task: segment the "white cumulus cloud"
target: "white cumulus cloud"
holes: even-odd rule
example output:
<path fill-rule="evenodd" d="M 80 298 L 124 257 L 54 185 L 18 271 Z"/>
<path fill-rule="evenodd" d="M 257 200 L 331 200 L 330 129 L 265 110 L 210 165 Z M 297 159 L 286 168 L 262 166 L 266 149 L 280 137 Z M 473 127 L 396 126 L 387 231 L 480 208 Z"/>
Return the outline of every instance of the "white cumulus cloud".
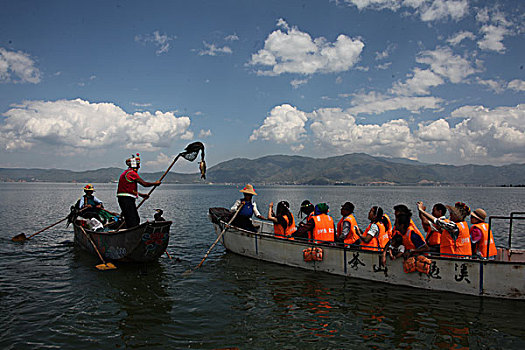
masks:
<path fill-rule="evenodd" d="M 508 83 L 508 88 L 517 91 L 525 91 L 525 81 L 517 79 L 515 79 Z"/>
<path fill-rule="evenodd" d="M 258 129 L 254 130 L 250 137 L 250 141 L 260 140 L 273 141 L 279 143 L 290 144 L 299 142 L 306 132 L 305 127 L 307 120 L 307 116 L 305 112 L 300 111 L 295 107 L 288 104 L 283 104 L 272 109 L 269 116 L 265 118 L 264 122 Z"/>
<path fill-rule="evenodd" d="M 352 106 L 346 110 L 353 115 L 364 114 L 380 114 L 389 111 L 404 109 L 418 114 L 422 109 L 437 109 L 441 108 L 442 99 L 434 96 L 388 96 L 374 92 L 371 92 L 367 94 L 355 94 L 351 102 Z"/>
<path fill-rule="evenodd" d="M 404 95 L 408 96 L 417 95 L 427 95 L 430 93 L 429 88 L 434 86 L 438 86 L 444 83 L 444 81 L 441 77 L 430 70 L 422 70 L 416 67 L 412 76 L 404 82 L 398 82 L 394 84 L 390 92 L 397 95 Z"/>
<path fill-rule="evenodd" d="M 457 33 L 448 39 L 447 40 L 448 43 L 454 46 L 456 46 L 464 40 L 466 39 L 475 40 L 475 36 L 472 32 L 466 31 L 462 31 Z"/>
<path fill-rule="evenodd" d="M 421 52 L 418 56 L 416 60 L 419 63 L 427 64 L 433 72 L 449 80 L 453 83 L 460 83 L 467 77 L 477 72 L 477 71 L 466 58 L 460 56 L 453 53 L 451 49 L 447 47 L 439 47 L 434 50 L 429 50 Z"/>
<path fill-rule="evenodd" d="M 380 125 L 374 124 L 357 124 L 354 117 L 349 113 L 338 108 L 323 108 L 313 112 L 311 118 L 313 121 L 310 127 L 316 143 L 320 143 L 344 153 L 353 152 L 364 152 L 375 155 L 413 158 L 412 146 L 414 142 L 408 124 L 405 120 L 393 120 Z"/>
<path fill-rule="evenodd" d="M 504 38 L 509 32 L 507 28 L 499 26 L 489 25 L 483 25 L 480 31 L 484 36 L 478 43 L 479 48 L 483 50 L 487 50 L 499 52 L 505 52 L 505 47 L 502 42 Z"/>
<path fill-rule="evenodd" d="M 506 15 L 498 10 L 497 6 L 493 9 L 484 8 L 476 18 L 482 24 L 480 31 L 482 38 L 477 43 L 479 48 L 483 50 L 494 51 L 500 53 L 504 53 L 506 49 L 505 45 L 503 43 L 505 36 L 517 35 L 514 31 L 511 30 L 513 24 L 512 20 L 508 20 L 505 16 Z"/>
<path fill-rule="evenodd" d="M 491 90 L 498 94 L 503 92 L 505 89 L 506 82 L 491 79 L 487 79 L 485 80 L 478 78 L 476 80 L 478 84 L 488 87 Z"/>
<path fill-rule="evenodd" d="M 14 106 L 2 115 L 6 118 L 0 128 L 0 142 L 5 150 L 27 149 L 41 145 L 56 147 L 71 152 L 82 153 L 90 149 L 101 149 L 111 147 L 118 147 L 130 149 L 155 150 L 164 147 L 168 147 L 175 139 L 190 139 L 194 135 L 189 131 L 190 117 L 177 117 L 171 112 L 137 112 L 130 115 L 113 103 L 93 103 L 80 99 L 74 100 L 40 101 L 27 101 L 19 105 Z"/>
<path fill-rule="evenodd" d="M 276 106 L 259 129 L 255 130 L 251 140 L 257 139 L 291 145 L 291 149 L 297 152 L 305 148 L 304 139 L 308 138 L 308 145 L 326 146 L 333 154 L 363 152 L 378 156 L 403 157 L 429 162 L 443 162 L 457 164 L 503 164 L 511 162 L 525 163 L 525 105 L 510 107 L 505 106 L 492 109 L 482 106 L 464 106 L 455 110 L 449 115 L 433 121 L 421 122 L 412 130 L 408 118 L 391 120 L 381 124 L 357 123 L 355 117 L 349 111 L 338 108 L 321 108 L 308 113 L 289 105 Z M 284 126 L 295 118 L 298 130 L 291 131 Z M 282 116 L 289 112 L 296 117 L 287 119 Z M 458 119 L 456 123 L 450 125 L 449 118 Z"/>
<path fill-rule="evenodd" d="M 41 81 L 41 74 L 38 68 L 35 67 L 35 63 L 29 54 L 19 51 L 9 51 L 0 47 L 0 82 L 30 83 L 36 84 Z"/>
<path fill-rule="evenodd" d="M 525 159 L 525 125 L 522 121 L 525 117 L 525 105 L 519 105 L 515 107 L 500 107 L 492 109 L 482 106 L 462 106 L 451 113 L 451 117 L 462 120 L 451 128 L 446 121 L 442 119 L 427 125 L 420 124 L 416 134 L 420 139 L 420 157 L 424 154 L 445 159 L 451 159 L 457 163 L 503 164 L 513 162 L 523 163 Z"/>
<path fill-rule="evenodd" d="M 340 33 L 335 42 L 329 42 L 323 37 L 313 39 L 309 34 L 301 31 L 295 27 L 290 28 L 284 20 L 280 19 L 278 23 L 285 31 L 277 30 L 271 33 L 265 41 L 264 48 L 252 55 L 249 64 L 255 66 L 265 66 L 265 68 L 259 69 L 257 74 L 274 76 L 286 73 L 308 74 L 321 73 L 327 73 L 347 71 L 357 63 L 364 46 L 363 42 L 359 39 L 353 39 Z"/>

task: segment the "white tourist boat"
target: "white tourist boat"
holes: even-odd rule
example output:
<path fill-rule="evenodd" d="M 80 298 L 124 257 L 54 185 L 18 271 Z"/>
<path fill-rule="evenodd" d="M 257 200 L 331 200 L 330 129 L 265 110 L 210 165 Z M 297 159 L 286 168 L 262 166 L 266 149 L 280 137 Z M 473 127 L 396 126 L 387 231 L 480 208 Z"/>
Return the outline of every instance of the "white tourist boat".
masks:
<path fill-rule="evenodd" d="M 279 238 L 274 236 L 272 223 L 254 220 L 254 224 L 259 227 L 259 231 L 255 233 L 231 226 L 223 234 L 221 242 L 228 251 L 248 257 L 289 266 L 367 280 L 431 290 L 453 292 L 477 296 L 525 300 L 525 251 L 507 248 L 498 248 L 498 257 L 494 260 L 465 259 L 431 256 L 432 263 L 428 274 L 417 272 L 405 273 L 403 269 L 403 259 L 392 260 L 387 258 L 386 267 L 380 266 L 380 253 L 351 247 L 333 246 L 326 244 L 314 244 L 300 239 L 292 240 Z M 312 261 L 306 262 L 303 258 L 303 250 L 319 246 L 323 251 L 322 261 Z M 215 216 L 208 214 L 218 235 L 225 228 L 226 222 Z M 520 219 L 516 214 L 525 214 L 525 213 L 513 213 L 508 219 Z"/>

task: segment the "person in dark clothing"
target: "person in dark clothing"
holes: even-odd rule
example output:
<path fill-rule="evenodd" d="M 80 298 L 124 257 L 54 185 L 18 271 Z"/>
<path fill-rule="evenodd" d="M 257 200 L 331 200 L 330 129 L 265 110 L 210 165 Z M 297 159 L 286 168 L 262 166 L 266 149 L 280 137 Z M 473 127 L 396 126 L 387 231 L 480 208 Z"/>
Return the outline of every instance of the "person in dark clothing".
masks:
<path fill-rule="evenodd" d="M 309 200 L 304 200 L 301 204 L 300 211 L 298 217 L 304 217 L 299 224 L 298 229 L 291 235 L 295 238 L 312 240 L 311 234 L 315 225 L 313 219 L 315 207 Z"/>
<path fill-rule="evenodd" d="M 247 184 L 240 192 L 243 193 L 244 197 L 237 200 L 231 208 L 231 211 L 235 213 L 239 208 L 242 203 L 243 206 L 235 219 L 232 223 L 232 225 L 249 231 L 256 232 L 258 228 L 253 225 L 251 218 L 254 214 L 258 219 L 266 220 L 266 218 L 261 215 L 257 208 L 256 203 L 252 200 L 253 196 L 257 194 L 251 184 Z"/>
<path fill-rule="evenodd" d="M 163 216 L 163 210 L 161 209 L 155 209 L 154 220 L 157 221 L 167 221 L 163 218 L 162 214 Z"/>

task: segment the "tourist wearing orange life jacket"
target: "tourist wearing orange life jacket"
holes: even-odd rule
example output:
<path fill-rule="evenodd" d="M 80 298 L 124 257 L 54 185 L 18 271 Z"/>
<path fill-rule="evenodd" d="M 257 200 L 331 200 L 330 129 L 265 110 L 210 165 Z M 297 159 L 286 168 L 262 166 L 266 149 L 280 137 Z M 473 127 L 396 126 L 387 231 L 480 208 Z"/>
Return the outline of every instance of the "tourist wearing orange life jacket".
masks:
<path fill-rule="evenodd" d="M 370 210 L 368 216 L 370 223 L 364 233 L 357 226 L 357 230 L 361 241 L 361 249 L 365 250 L 369 250 L 380 251 L 389 242 L 387 230 L 389 229 L 388 225 L 388 221 L 383 215 L 383 209 L 377 206 L 373 206 Z"/>
<path fill-rule="evenodd" d="M 336 237 L 336 241 L 343 244 L 348 245 L 360 245 L 360 239 L 356 229 L 358 226 L 357 222 L 353 214 L 355 208 L 354 204 L 350 202 L 345 202 L 341 207 L 341 214 L 342 216 L 337 225 Z"/>
<path fill-rule="evenodd" d="M 315 206 L 313 219 L 314 225 L 312 232 L 312 236 L 315 243 L 335 242 L 335 226 L 333 218 L 328 214 L 329 206 L 325 203 L 320 203 Z"/>
<path fill-rule="evenodd" d="M 440 255 L 446 257 L 452 257 L 467 258 L 471 257 L 472 253 L 469 228 L 465 219 L 470 213 L 470 208 L 464 203 L 456 202 L 454 207 L 447 205 L 446 206 L 449 212 L 450 220 L 437 218 L 430 214 L 424 211 L 424 207 L 422 202 L 417 203 L 419 212 L 439 228 L 442 229 L 440 240 Z"/>
<path fill-rule="evenodd" d="M 494 238 L 491 230 L 489 231 L 488 225 L 485 221 L 487 215 L 484 209 L 478 208 L 471 213 L 471 224 L 470 232 L 472 245 L 472 249 L 474 256 L 483 258 L 487 259 L 487 252 L 488 254 L 488 259 L 495 259 L 497 253 L 497 249 L 494 242 Z M 490 244 L 489 241 L 489 235 L 490 237 Z"/>
<path fill-rule="evenodd" d="M 421 213 L 419 213 L 423 229 L 426 233 L 425 239 L 429 247 L 429 251 L 432 252 L 439 253 L 440 249 L 441 235 L 443 229 L 437 227 L 431 222 Z M 431 215 L 441 220 L 446 220 L 445 214 L 446 214 L 447 209 L 442 203 L 438 203 L 433 206 Z M 425 206 L 423 206 L 423 210 L 427 210 Z"/>
<path fill-rule="evenodd" d="M 273 202 L 270 203 L 269 208 L 268 215 L 268 219 L 274 223 L 274 235 L 283 238 L 293 239 L 292 235 L 296 230 L 295 221 L 293 216 L 289 209 L 289 205 L 287 201 L 282 201 L 277 204 L 276 214 L 274 214 L 273 209 Z"/>
<path fill-rule="evenodd" d="M 402 240 L 402 244 L 405 248 L 404 256 L 407 257 L 428 251 L 428 246 L 423 236 L 412 220 L 412 212 L 404 205 L 397 205 L 394 207 L 395 215 L 395 225 L 393 229 L 394 233 L 392 239 L 388 242 L 387 246 L 391 245 L 391 243 L 397 236 L 401 236 Z M 388 252 L 388 249 L 384 249 L 381 259 L 381 264 L 386 265 L 386 256 Z"/>

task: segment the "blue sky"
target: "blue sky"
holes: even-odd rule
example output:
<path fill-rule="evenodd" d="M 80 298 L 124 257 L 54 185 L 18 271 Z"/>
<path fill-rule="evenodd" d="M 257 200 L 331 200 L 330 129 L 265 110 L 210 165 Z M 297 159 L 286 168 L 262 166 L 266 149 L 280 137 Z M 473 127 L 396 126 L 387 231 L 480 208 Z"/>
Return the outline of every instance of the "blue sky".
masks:
<path fill-rule="evenodd" d="M 141 153 L 144 171 L 163 170 L 185 146 L 196 139 L 206 143 L 208 166 L 237 157 L 253 158 L 273 154 L 303 155 L 322 158 L 356 152 L 389 157 L 404 157 L 431 163 L 464 164 L 504 164 L 525 162 L 525 132 L 524 17 L 525 1 L 419 0 L 215 1 L 2 1 L 0 21 L 0 167 L 28 167 L 82 170 L 113 166 L 123 167 L 124 159 L 137 152 Z M 196 171 L 196 165 L 182 162 L 174 171 Z"/>

